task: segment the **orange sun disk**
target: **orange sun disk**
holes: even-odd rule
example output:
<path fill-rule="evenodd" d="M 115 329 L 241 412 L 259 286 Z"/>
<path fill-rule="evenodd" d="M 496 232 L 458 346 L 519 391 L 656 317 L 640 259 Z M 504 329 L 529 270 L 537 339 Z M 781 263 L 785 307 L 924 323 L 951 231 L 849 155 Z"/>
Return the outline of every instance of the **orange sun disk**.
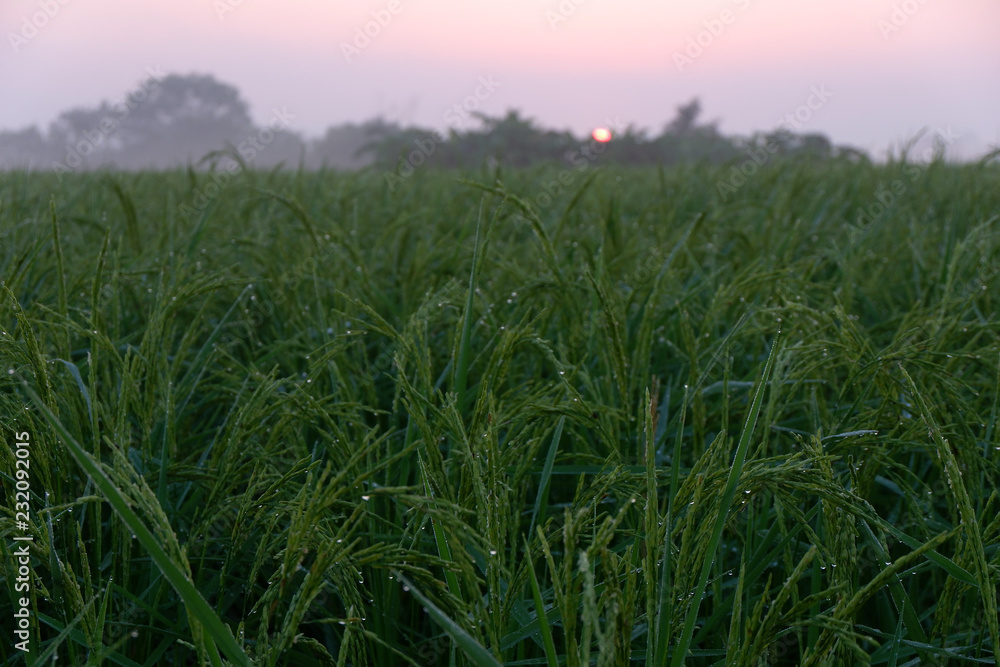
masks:
<path fill-rule="evenodd" d="M 601 127 L 593 130 L 592 136 L 595 141 L 603 143 L 607 142 L 611 140 L 611 133 L 609 129 Z"/>

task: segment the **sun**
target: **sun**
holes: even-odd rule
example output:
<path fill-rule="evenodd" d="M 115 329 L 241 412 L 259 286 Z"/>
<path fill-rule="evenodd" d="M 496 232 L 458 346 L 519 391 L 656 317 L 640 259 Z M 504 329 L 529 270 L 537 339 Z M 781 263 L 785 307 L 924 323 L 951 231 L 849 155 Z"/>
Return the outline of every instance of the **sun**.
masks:
<path fill-rule="evenodd" d="M 593 130 L 592 135 L 593 139 L 598 142 L 603 143 L 610 141 L 612 137 L 611 132 L 608 128 L 600 127 Z"/>

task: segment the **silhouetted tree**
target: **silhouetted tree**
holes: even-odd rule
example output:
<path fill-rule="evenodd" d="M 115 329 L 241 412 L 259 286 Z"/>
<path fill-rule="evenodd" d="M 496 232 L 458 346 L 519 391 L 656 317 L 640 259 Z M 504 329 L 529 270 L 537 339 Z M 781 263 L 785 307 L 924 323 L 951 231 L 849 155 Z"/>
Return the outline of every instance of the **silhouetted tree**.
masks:
<path fill-rule="evenodd" d="M 500 162 L 514 167 L 525 166 L 542 161 L 559 161 L 563 159 L 566 152 L 572 150 L 577 142 L 569 134 L 542 130 L 529 118 L 522 118 L 517 110 L 509 110 L 503 118 L 494 118 L 478 112 L 474 114 L 484 125 L 480 134 L 484 135 L 484 140 L 481 144 L 487 155 Z M 467 144 L 471 137 L 466 137 Z"/>
<path fill-rule="evenodd" d="M 221 148 L 227 143 L 237 146 L 256 135 L 257 131 L 250 118 L 248 106 L 235 87 L 218 81 L 213 76 L 192 74 L 187 76 L 175 75 L 167 76 L 122 120 L 120 132 L 121 146 L 119 153 L 119 163 L 129 166 L 147 165 L 170 166 L 185 162 L 195 162 L 211 151 Z"/>
<path fill-rule="evenodd" d="M 401 131 L 398 126 L 378 118 L 362 124 L 348 123 L 330 127 L 322 138 L 315 140 L 309 144 L 306 164 L 311 168 L 328 167 L 344 169 L 356 169 L 370 164 L 373 160 L 371 152 L 364 150 L 374 142 L 383 140 Z"/>
<path fill-rule="evenodd" d="M 0 131 L 0 169 L 10 169 L 21 168 L 42 169 L 49 168 L 51 161 L 56 158 L 52 147 L 36 126 L 32 126 L 19 131 Z"/>
<path fill-rule="evenodd" d="M 701 112 L 701 104 L 699 99 L 696 98 L 687 104 L 678 107 L 676 116 L 666 127 L 665 132 L 671 134 L 682 135 L 691 133 L 697 126 L 697 119 Z"/>

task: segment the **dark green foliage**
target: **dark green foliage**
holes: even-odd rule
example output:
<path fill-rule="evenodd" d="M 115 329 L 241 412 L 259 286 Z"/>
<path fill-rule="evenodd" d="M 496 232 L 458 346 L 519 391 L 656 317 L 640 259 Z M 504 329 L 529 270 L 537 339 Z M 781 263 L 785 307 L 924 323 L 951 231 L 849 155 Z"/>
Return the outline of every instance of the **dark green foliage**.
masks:
<path fill-rule="evenodd" d="M 35 650 L 67 664 L 186 664 L 247 658 L 260 665 L 526 664 L 621 665 L 664 660 L 693 665 L 991 664 L 998 639 L 1000 324 L 995 305 L 1000 284 L 1000 171 L 995 167 L 895 162 L 882 166 L 843 160 L 767 164 L 732 192 L 719 192 L 731 169 L 689 165 L 666 170 L 584 167 L 560 193 L 540 199 L 559 171 L 537 168 L 500 172 L 418 170 L 390 191 L 382 173 L 241 172 L 224 184 L 198 171 L 102 175 L 0 174 L 0 398 L 3 559 L 14 535 L 12 433 L 31 432 Z M 16 596 L 5 568 L 0 617 L 10 620 Z M 888 206 L 872 207 L 896 180 L 905 185 Z M 21 661 L 6 642 L 0 661 Z"/>

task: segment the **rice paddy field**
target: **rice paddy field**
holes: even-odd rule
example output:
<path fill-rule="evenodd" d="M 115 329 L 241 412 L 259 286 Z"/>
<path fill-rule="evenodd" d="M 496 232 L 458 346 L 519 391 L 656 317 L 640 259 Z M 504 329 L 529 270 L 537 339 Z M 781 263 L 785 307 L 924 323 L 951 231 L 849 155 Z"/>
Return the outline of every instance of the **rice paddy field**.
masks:
<path fill-rule="evenodd" d="M 1000 166 L 893 161 L 883 164 L 838 160 L 776 162 L 734 181 L 732 166 L 691 165 L 668 169 L 584 166 L 560 177 L 559 167 L 457 171 L 418 169 L 391 188 L 381 172 L 242 172 L 232 176 L 182 170 L 153 173 L 0 173 L 0 529 L 3 552 L 0 661 L 11 664 L 128 665 L 943 665 L 996 664 L 1000 571 Z M 31 653 L 13 648 L 26 624 Z"/>

